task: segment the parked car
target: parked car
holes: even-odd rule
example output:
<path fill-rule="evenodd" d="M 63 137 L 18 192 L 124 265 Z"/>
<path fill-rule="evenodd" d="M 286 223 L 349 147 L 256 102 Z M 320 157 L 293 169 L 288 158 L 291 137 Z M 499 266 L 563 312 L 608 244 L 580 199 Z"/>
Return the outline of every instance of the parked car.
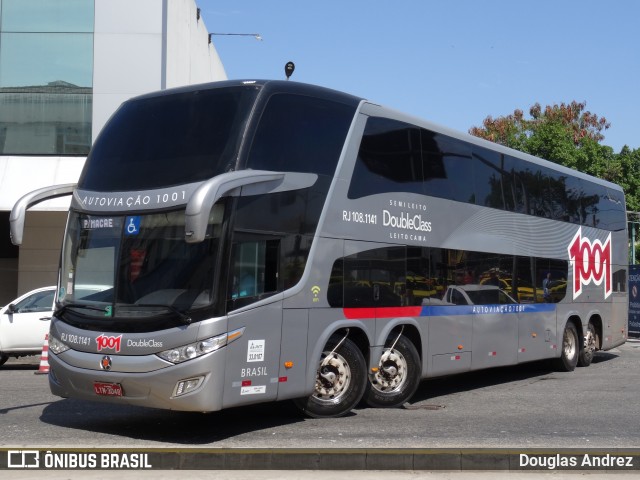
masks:
<path fill-rule="evenodd" d="M 9 358 L 37 354 L 42 352 L 45 336 L 49 332 L 51 316 L 53 311 L 56 286 L 49 286 L 33 290 L 19 297 L 9 304 L 0 309 L 0 365 L 4 364 Z"/>

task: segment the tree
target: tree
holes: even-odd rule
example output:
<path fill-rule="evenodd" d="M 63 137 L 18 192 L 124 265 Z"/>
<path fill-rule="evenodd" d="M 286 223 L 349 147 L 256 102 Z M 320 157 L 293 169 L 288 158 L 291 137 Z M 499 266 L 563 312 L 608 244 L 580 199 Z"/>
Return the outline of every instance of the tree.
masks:
<path fill-rule="evenodd" d="M 628 211 L 636 212 L 640 212 L 640 149 L 631 150 L 626 145 L 616 157 L 615 163 L 619 166 L 619 173 L 614 181 L 622 186 L 624 190 Z"/>

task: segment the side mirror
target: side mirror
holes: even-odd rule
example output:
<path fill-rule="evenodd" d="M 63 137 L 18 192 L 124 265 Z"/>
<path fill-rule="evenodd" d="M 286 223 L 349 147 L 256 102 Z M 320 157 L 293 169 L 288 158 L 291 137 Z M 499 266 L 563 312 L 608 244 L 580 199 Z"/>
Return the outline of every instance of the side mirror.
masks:
<path fill-rule="evenodd" d="M 18 310 L 15 304 L 11 303 L 10 305 L 9 303 L 6 313 L 8 314 L 12 314 L 17 312 Z"/>

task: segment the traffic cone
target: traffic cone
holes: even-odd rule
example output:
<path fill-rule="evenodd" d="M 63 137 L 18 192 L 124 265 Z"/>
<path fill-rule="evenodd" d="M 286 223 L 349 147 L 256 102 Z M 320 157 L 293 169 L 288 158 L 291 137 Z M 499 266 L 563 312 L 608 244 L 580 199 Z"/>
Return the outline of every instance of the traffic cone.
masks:
<path fill-rule="evenodd" d="M 46 334 L 41 355 L 41 357 L 38 371 L 34 372 L 36 374 L 48 374 L 50 369 L 48 361 L 48 334 Z"/>

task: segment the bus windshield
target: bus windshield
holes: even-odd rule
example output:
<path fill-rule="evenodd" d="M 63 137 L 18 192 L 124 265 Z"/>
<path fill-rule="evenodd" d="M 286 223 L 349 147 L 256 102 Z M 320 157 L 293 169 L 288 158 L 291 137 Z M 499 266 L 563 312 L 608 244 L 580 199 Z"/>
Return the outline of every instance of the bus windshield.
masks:
<path fill-rule="evenodd" d="M 79 188 L 91 191 L 128 191 L 160 188 L 203 181 L 235 168 L 236 156 L 249 115 L 258 93 L 257 86 L 239 86 L 230 88 L 211 88 L 166 95 L 143 97 L 125 102 L 105 126 L 91 150 L 78 184 Z"/>
<path fill-rule="evenodd" d="M 132 216 L 100 216 L 71 212 L 64 244 L 59 297 L 60 306 L 94 317 L 138 318 L 173 312 L 179 315 L 194 309 L 210 306 L 213 292 L 213 273 L 218 250 L 224 206 L 218 203 L 212 210 L 205 241 L 197 244 L 186 243 L 184 239 L 184 210 Z"/>

